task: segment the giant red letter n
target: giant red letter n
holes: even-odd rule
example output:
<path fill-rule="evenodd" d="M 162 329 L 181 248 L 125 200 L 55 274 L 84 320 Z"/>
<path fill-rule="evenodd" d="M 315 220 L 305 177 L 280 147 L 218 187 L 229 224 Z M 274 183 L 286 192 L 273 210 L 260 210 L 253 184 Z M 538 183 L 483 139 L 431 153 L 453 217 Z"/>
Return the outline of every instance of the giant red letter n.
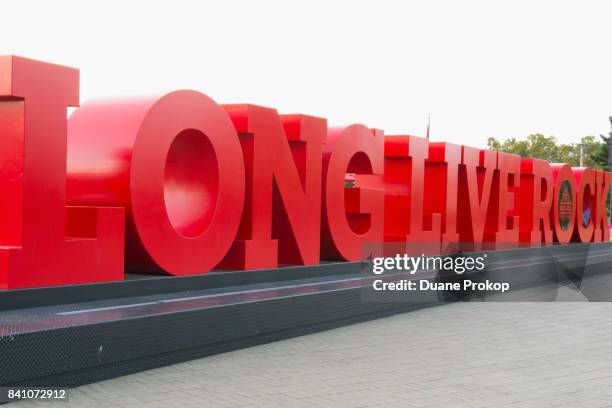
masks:
<path fill-rule="evenodd" d="M 237 239 L 225 259 L 224 268 L 252 269 L 276 267 L 279 261 L 286 264 L 319 264 L 320 244 L 322 149 L 326 136 L 326 119 L 301 115 L 278 115 L 276 110 L 253 105 L 225 105 L 224 107 L 232 120 L 241 140 L 245 163 L 246 179 L 246 192 L 244 212 Z"/>

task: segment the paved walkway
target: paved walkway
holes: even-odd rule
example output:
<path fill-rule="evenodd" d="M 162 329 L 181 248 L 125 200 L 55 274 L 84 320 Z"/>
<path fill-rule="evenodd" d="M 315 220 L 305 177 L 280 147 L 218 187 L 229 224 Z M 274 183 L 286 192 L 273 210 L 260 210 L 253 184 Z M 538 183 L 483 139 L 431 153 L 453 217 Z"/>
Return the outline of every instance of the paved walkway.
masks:
<path fill-rule="evenodd" d="M 215 407 L 415 407 L 612 407 L 612 303 L 566 303 L 472 303 L 450 304 L 214 356 L 85 386 L 71 390 L 69 407 Z M 43 405 L 21 401 L 11 406 L 22 407 Z M 61 402 L 51 406 L 62 407 Z"/>

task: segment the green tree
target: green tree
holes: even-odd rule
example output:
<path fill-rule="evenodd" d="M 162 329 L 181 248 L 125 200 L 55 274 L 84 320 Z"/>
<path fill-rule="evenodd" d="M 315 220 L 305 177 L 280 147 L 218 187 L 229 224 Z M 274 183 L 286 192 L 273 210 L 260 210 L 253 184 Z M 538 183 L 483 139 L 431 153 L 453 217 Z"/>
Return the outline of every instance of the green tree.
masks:
<path fill-rule="evenodd" d="M 579 166 L 581 153 L 584 166 L 597 169 L 608 169 L 608 141 L 610 136 L 606 137 L 602 135 L 598 141 L 594 136 L 585 136 L 581 138 L 579 143 L 573 144 L 558 144 L 555 136 L 546 136 L 540 133 L 535 133 L 527 136 L 526 140 L 519 140 L 515 138 L 511 138 L 501 142 L 494 138 L 489 138 L 486 145 L 489 149 L 516 154 L 526 158 L 530 157 L 543 159 L 552 162 L 568 163 L 572 166 Z M 610 119 L 612 124 L 612 116 Z"/>
<path fill-rule="evenodd" d="M 492 137 L 489 137 L 487 140 L 487 148 L 490 150 L 494 150 L 499 151 L 501 148 L 501 143 L 496 139 Z"/>
<path fill-rule="evenodd" d="M 556 139 L 552 136 L 546 136 L 540 133 L 535 133 L 528 136 L 526 140 L 519 140 L 515 138 L 511 138 L 504 141 L 503 143 L 494 138 L 489 138 L 487 144 L 489 149 L 516 154 L 526 158 L 531 157 L 535 157 L 555 162 L 559 160 L 558 147 Z"/>
<path fill-rule="evenodd" d="M 574 167 L 580 166 L 582 155 L 582 162 L 585 167 L 603 170 L 610 170 L 610 152 L 612 136 L 612 116 L 609 117 L 610 126 L 610 130 L 607 136 L 601 134 L 598 140 L 595 136 L 585 136 L 581 138 L 579 143 L 569 144 L 558 144 L 555 136 L 546 136 L 540 133 L 531 134 L 524 140 L 518 140 L 514 137 L 501 142 L 495 138 L 491 137 L 487 139 L 487 148 L 493 150 L 517 154 L 525 158 L 529 157 L 540 158 L 551 162 L 566 163 Z M 607 202 L 607 208 L 608 216 L 610 216 L 610 205 L 611 195 L 608 195 Z"/>
<path fill-rule="evenodd" d="M 573 166 L 579 166 L 579 151 L 576 151 L 575 146 L 567 144 L 563 144 L 558 146 L 557 153 L 558 160 L 554 161 L 560 163 L 567 163 Z"/>
<path fill-rule="evenodd" d="M 600 135 L 601 142 L 599 142 L 597 147 L 591 152 L 591 158 L 594 163 L 596 168 L 605 170 L 609 170 L 609 159 L 610 141 L 612 137 L 612 116 L 609 117 L 610 127 L 610 131 L 607 136 L 605 135 Z"/>

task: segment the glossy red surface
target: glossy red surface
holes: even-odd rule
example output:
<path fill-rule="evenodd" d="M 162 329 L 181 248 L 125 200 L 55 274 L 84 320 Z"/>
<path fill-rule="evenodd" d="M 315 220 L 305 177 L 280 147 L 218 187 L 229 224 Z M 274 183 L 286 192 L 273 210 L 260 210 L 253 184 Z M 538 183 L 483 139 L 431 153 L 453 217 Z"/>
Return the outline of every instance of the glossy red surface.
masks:
<path fill-rule="evenodd" d="M 79 72 L 75 69 L 17 57 L 0 57 L 0 128 L 2 132 L 2 153 L 0 157 L 0 265 L 0 288 L 30 287 L 116 280 L 123 279 L 124 208 L 104 208 L 92 206 L 92 202 L 66 208 L 66 107 L 79 105 Z"/>
<path fill-rule="evenodd" d="M 321 161 L 322 147 L 327 135 L 326 120 L 306 115 L 278 115 L 276 110 L 254 105 L 224 105 L 240 137 L 246 171 L 246 200 L 240 228 L 235 242 L 222 264 L 224 268 L 240 269 L 275 268 L 279 263 L 305 265 L 318 264 L 320 260 L 321 190 Z"/>
<path fill-rule="evenodd" d="M 384 150 L 385 164 L 383 183 L 385 191 L 385 242 L 407 242 L 427 244 L 427 248 L 420 252 L 439 253 L 442 227 L 440 213 L 425 213 L 425 200 L 435 199 L 433 185 L 425 186 L 425 165 L 429 152 L 429 143 L 427 139 L 414 136 L 385 136 L 385 146 Z"/>
<path fill-rule="evenodd" d="M 244 200 L 245 176 L 242 153 L 238 137 L 230 119 L 222 108 L 205 95 L 194 91 L 178 91 L 156 98 L 113 100 L 86 103 L 69 118 L 67 197 L 68 204 L 89 204 L 119 206 L 127 208 L 126 268 L 131 271 L 154 271 L 176 275 L 204 273 L 216 266 L 225 255 L 232 243 L 239 225 Z"/>
<path fill-rule="evenodd" d="M 596 171 L 596 195 L 594 203 L 594 221 L 595 229 L 593 238 L 594 242 L 606 242 L 610 241 L 610 228 L 608 222 L 607 207 L 608 209 L 607 200 L 610 192 L 611 176 L 610 172 L 600 171 Z"/>
<path fill-rule="evenodd" d="M 551 164 L 553 179 L 554 191 L 552 211 L 553 217 L 553 221 L 554 241 L 561 243 L 567 243 L 571 240 L 576 220 L 575 202 L 576 182 L 569 165 L 565 164 Z M 562 225 L 560 216 L 564 210 L 564 204 L 562 187 L 565 182 L 567 187 L 568 185 L 570 190 L 569 194 L 572 201 L 572 211 L 574 216 L 570 217 L 566 228 Z"/>
<path fill-rule="evenodd" d="M 462 146 L 462 164 L 460 168 L 460 173 L 458 189 L 458 212 L 463 215 L 459 218 L 458 227 L 462 242 L 483 243 L 485 236 L 489 204 L 492 190 L 495 170 L 497 163 L 497 153 L 493 151 L 482 150 L 466 146 Z"/>
<path fill-rule="evenodd" d="M 515 200 L 520 184 L 521 157 L 517 155 L 502 152 L 498 152 L 496 177 L 498 178 L 491 196 L 490 203 L 496 211 L 497 215 L 496 225 L 492 226 L 495 232 L 488 240 L 485 233 L 485 240 L 502 244 L 517 242 L 519 241 L 519 232 L 518 199 Z"/>
<path fill-rule="evenodd" d="M 370 129 L 362 125 L 353 125 L 343 128 L 331 128 L 328 134 L 328 139 L 323 155 L 325 186 L 323 202 L 323 224 L 321 250 L 323 259 L 338 260 L 362 260 L 364 244 L 383 242 L 384 234 L 384 190 L 380 185 L 382 174 L 384 170 L 383 155 L 384 143 L 382 131 Z M 355 187 L 345 187 L 345 181 L 347 173 L 355 174 Z M 380 187 L 367 187 L 373 184 Z"/>
<path fill-rule="evenodd" d="M 524 159 L 521 163 L 521 167 L 520 190 L 518 203 L 520 226 L 520 241 L 529 243 L 535 246 L 540 245 L 540 243 L 551 244 L 553 239 L 553 234 L 550 215 L 553 199 L 552 171 L 549 163 L 540 159 Z"/>
<path fill-rule="evenodd" d="M 610 187 L 610 173 L 555 164 L 511 154 L 483 150 L 404 135 L 384 136 L 383 131 L 357 125 L 328 129 L 326 119 L 299 114 L 281 115 L 274 109 L 253 105 L 220 105 L 200 92 L 183 90 L 156 97 L 86 102 L 66 120 L 66 107 L 79 105 L 79 74 L 77 69 L 16 57 L 0 57 L 0 198 L 0 288 L 11 288 L 121 280 L 125 271 L 179 275 L 201 274 L 216 268 L 244 269 L 273 268 L 280 264 L 311 265 L 327 260 L 358 260 L 366 243 L 395 242 L 407 249 L 409 245 L 419 254 L 445 252 L 456 243 L 490 243 L 506 249 L 510 246 L 610 240 L 606 201 Z"/>

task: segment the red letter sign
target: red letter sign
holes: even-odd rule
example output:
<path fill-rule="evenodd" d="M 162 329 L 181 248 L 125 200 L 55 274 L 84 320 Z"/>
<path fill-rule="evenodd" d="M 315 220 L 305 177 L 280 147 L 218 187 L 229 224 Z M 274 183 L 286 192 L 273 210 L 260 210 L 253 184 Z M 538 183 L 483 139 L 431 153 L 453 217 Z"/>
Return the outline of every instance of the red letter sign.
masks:
<path fill-rule="evenodd" d="M 462 242 L 472 242 L 478 244 L 484 242 L 490 198 L 496 164 L 496 152 L 464 146 L 463 150 L 462 166 L 460 167 L 459 188 L 459 212 L 465 215 L 459 218 L 459 229 Z M 480 245 L 475 245 L 474 249 L 479 249 Z"/>
<path fill-rule="evenodd" d="M 278 115 L 275 110 L 253 105 L 224 105 L 232 120 L 240 137 L 245 159 L 247 186 L 246 200 L 243 217 L 237 239 L 224 262 L 223 267 L 246 269 L 277 267 L 279 261 L 288 264 L 318 264 L 320 251 L 322 145 L 326 136 L 326 123 L 324 119 L 302 115 Z"/>
<path fill-rule="evenodd" d="M 70 202 L 125 206 L 128 210 L 129 220 L 127 234 L 127 265 L 130 270 L 165 272 L 174 275 L 198 274 L 207 272 L 219 263 L 232 243 L 239 225 L 244 196 L 244 171 L 241 148 L 235 131 L 227 115 L 221 107 L 205 95 L 194 91 L 176 91 L 159 98 L 136 99 L 88 103 L 74 113 L 69 122 L 68 192 Z"/>
<path fill-rule="evenodd" d="M 596 186 L 594 208 L 595 213 L 594 220 L 595 229 L 594 234 L 593 241 L 598 242 L 608 242 L 610 239 L 610 231 L 607 213 L 607 199 L 610 189 L 611 176 L 609 172 L 601 171 L 596 171 Z"/>
<path fill-rule="evenodd" d="M 66 107 L 79 105 L 79 73 L 76 69 L 15 57 L 0 57 L 0 122 L 2 150 L 0 157 L 0 192 L 2 199 L 0 210 L 0 287 L 12 288 L 108 281 L 123 279 L 123 208 L 66 207 Z"/>
<path fill-rule="evenodd" d="M 517 155 L 508 153 L 498 152 L 496 177 L 495 175 L 493 187 L 491 195 L 491 202 L 493 213 L 498 215 L 495 224 L 495 236 L 496 248 L 505 248 L 510 244 L 518 243 L 519 235 L 519 222 L 518 211 L 515 201 L 515 193 L 520 185 L 521 157 Z"/>
<path fill-rule="evenodd" d="M 441 214 L 443 231 L 442 238 L 442 252 L 452 249 L 452 244 L 459 243 L 459 236 L 457 228 L 458 193 L 458 177 L 459 167 L 461 160 L 461 146 L 449 143 L 441 142 L 429 143 L 429 156 L 426 162 L 425 173 L 425 184 L 431 186 L 431 195 L 424 200 L 425 213 L 432 217 L 436 214 Z"/>
<path fill-rule="evenodd" d="M 595 216 L 596 182 L 596 174 L 594 170 L 585 168 L 573 168 L 572 172 L 575 178 L 577 187 L 576 200 L 576 230 L 574 234 L 573 240 L 579 242 L 591 242 L 595 228 L 594 220 Z"/>
<path fill-rule="evenodd" d="M 324 201 L 322 241 L 322 259 L 339 260 L 360 260 L 364 252 L 363 244 L 383 243 L 384 211 L 384 189 L 367 187 L 374 177 L 374 183 L 379 185 L 384 167 L 383 158 L 383 132 L 376 130 L 371 130 L 362 125 L 353 125 L 346 128 L 329 130 L 328 142 L 325 146 L 324 159 L 325 188 Z M 355 186 L 345 186 L 347 173 L 355 174 Z M 372 176 L 360 176 L 364 174 L 372 174 Z"/>
<path fill-rule="evenodd" d="M 554 191 L 553 196 L 553 205 L 552 212 L 555 240 L 560 243 L 567 243 L 571 240 L 575 224 L 576 212 L 575 208 L 576 184 L 570 166 L 566 164 L 551 164 L 553 176 Z"/>
<path fill-rule="evenodd" d="M 385 198 L 385 242 L 407 242 L 416 243 L 417 246 L 411 245 L 412 252 L 416 253 L 421 252 L 438 253 L 441 234 L 441 214 L 435 213 L 425 218 L 424 204 L 425 196 L 425 161 L 428 156 L 428 139 L 411 136 L 386 136 L 385 141 L 385 171 L 384 176 Z"/>
<path fill-rule="evenodd" d="M 550 212 L 553 200 L 552 172 L 549 163 L 540 159 L 529 158 L 521 160 L 521 171 L 520 192 L 518 198 L 518 208 L 520 215 L 520 241 L 531 244 L 535 246 L 540 245 L 542 241 L 548 244 L 552 244 L 552 230 L 550 220 Z"/>
<path fill-rule="evenodd" d="M 79 103 L 79 72 L 74 69 L 17 57 L 0 57 L 0 289 L 121 280 L 124 267 L 137 273 L 202 274 L 214 268 L 249 269 L 272 268 L 281 264 L 312 265 L 324 260 L 357 260 L 383 249 L 383 253 L 436 254 L 454 252 L 462 242 L 462 250 L 501 249 L 526 244 L 610 241 L 607 206 L 611 173 L 550 163 L 538 159 L 444 143 L 407 135 L 389 136 L 360 124 L 328 131 L 326 119 L 303 115 L 279 115 L 276 110 L 253 105 L 220 105 L 197 91 L 176 91 L 158 98 L 125 99 L 86 103 L 66 121 L 66 109 Z M 388 245 L 377 247 L 379 243 L 398 243 L 399 251 Z"/>

